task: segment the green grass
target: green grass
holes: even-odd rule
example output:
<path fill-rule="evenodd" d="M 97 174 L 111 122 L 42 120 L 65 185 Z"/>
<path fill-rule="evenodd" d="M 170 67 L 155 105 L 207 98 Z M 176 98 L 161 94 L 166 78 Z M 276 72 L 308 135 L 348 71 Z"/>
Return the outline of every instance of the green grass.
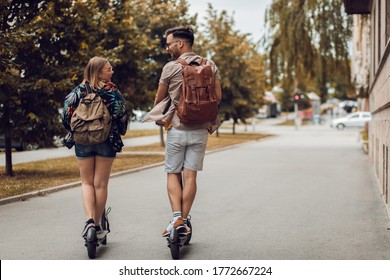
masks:
<path fill-rule="evenodd" d="M 14 176 L 10 177 L 5 175 L 4 170 L 0 173 L 1 188 L 0 189 L 0 198 L 2 198 L 45 189 L 56 186 L 81 180 L 80 179 L 77 161 L 73 155 L 71 157 L 52 159 L 27 163 L 16 164 L 13 166 Z M 161 162 L 165 159 L 163 155 L 134 155 L 118 154 L 115 160 L 112 169 L 112 173 L 148 165 L 155 163 Z"/>
<path fill-rule="evenodd" d="M 160 132 L 158 128 L 157 129 L 149 130 L 128 130 L 126 134 L 126 135 L 123 136 L 123 139 L 127 139 L 131 138 L 147 136 L 159 135 Z"/>
<path fill-rule="evenodd" d="M 363 130 L 360 132 L 361 138 L 363 141 L 368 141 L 368 131 L 367 130 Z"/>
<path fill-rule="evenodd" d="M 295 126 L 295 121 L 293 120 L 287 120 L 285 121 L 276 125 L 280 126 Z M 307 120 L 302 120 L 301 125 L 307 125 L 311 123 L 311 121 Z"/>
<path fill-rule="evenodd" d="M 80 180 L 77 161 L 73 155 L 69 157 L 16 164 L 13 165 L 14 176 L 10 177 L 5 175 L 5 166 L 0 172 L 0 179 L 1 183 L 0 194 L 0 198 L 3 198 L 41 190 L 60 185 L 73 182 Z M 112 173 L 136 168 L 164 161 L 164 155 L 156 154 L 133 154 L 119 153 L 113 164 Z M 229 134 L 221 133 L 219 138 L 214 134 L 209 137 L 207 149 L 213 150 L 245 142 L 261 139 L 270 135 L 256 134 Z M 149 145 L 124 148 L 124 152 L 129 151 L 147 152 L 154 151 L 163 152 L 164 148 L 158 143 Z M 136 132 L 138 136 L 134 136 L 135 137 L 150 135 L 151 131 Z M 129 133 L 128 137 L 133 137 L 134 131 Z M 157 129 L 154 133 L 160 133 Z"/>

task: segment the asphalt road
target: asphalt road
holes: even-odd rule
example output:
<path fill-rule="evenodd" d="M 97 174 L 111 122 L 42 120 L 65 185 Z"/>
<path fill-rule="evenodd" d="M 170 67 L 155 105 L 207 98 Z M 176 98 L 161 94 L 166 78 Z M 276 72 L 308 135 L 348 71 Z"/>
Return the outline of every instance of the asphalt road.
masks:
<path fill-rule="evenodd" d="M 296 130 L 292 127 L 275 127 L 258 125 L 255 130 L 276 134 L 272 137 L 206 155 L 204 169 L 198 176 L 198 193 L 192 211 L 193 237 L 190 245 L 181 250 L 181 257 L 188 260 L 273 259 L 299 260 L 390 259 L 390 240 L 389 219 L 368 156 L 364 154 L 357 140 L 358 130 L 337 131 L 324 126 L 314 126 L 302 127 Z M 0 206 L 0 259 L 81 260 L 87 259 L 87 253 L 80 235 L 84 221 L 79 187 L 44 196 Z M 98 248 L 97 259 L 134 260 L 167 260 L 171 259 L 165 240 L 159 236 L 171 217 L 170 209 L 166 192 L 166 177 L 161 166 L 117 177 L 111 179 L 108 205 L 112 207 L 110 218 L 112 231 L 108 236 L 108 245 Z"/>

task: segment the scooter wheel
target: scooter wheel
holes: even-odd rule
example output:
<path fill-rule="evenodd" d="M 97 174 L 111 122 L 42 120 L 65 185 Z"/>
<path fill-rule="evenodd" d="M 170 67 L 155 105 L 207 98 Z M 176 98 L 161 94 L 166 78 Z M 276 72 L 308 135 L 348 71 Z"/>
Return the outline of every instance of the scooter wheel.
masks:
<path fill-rule="evenodd" d="M 96 232 L 95 228 L 93 227 L 88 230 L 86 238 L 86 242 L 88 254 L 88 256 L 90 259 L 94 259 L 96 256 L 97 241 Z"/>
<path fill-rule="evenodd" d="M 176 229 L 173 229 L 169 238 L 170 240 L 170 248 L 172 259 L 179 259 L 180 253 L 180 240 L 179 235 Z"/>
<path fill-rule="evenodd" d="M 88 257 L 91 259 L 95 259 L 96 255 L 96 251 L 97 245 L 95 241 L 88 241 L 87 244 Z"/>
<path fill-rule="evenodd" d="M 186 241 L 185 240 L 184 245 L 188 245 L 190 242 L 192 235 L 192 226 L 189 220 L 187 220 L 187 225 L 191 230 L 191 231 L 188 235 Z"/>

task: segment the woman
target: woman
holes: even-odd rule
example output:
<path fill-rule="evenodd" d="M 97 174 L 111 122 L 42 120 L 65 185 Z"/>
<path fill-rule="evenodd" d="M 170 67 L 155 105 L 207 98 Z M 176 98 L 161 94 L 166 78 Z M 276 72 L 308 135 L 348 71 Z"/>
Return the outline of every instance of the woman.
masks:
<path fill-rule="evenodd" d="M 93 57 L 84 69 L 84 81 L 69 93 L 65 98 L 63 114 L 63 124 L 69 133 L 65 139 L 64 143 L 69 149 L 75 144 L 75 152 L 80 172 L 82 187 L 82 196 L 85 215 L 87 220 L 82 235 L 85 238 L 89 229 L 93 229 L 92 234 L 96 239 L 96 232 L 102 231 L 99 222 L 105 208 L 108 192 L 108 183 L 112 165 L 117 153 L 122 150 L 123 144 L 120 135 L 126 134 L 128 119 L 124 99 L 116 86 L 111 82 L 111 78 L 114 72 L 112 67 L 107 59 L 99 57 Z M 83 145 L 74 143 L 70 126 L 71 117 L 78 105 L 82 97 L 88 94 L 86 87 L 88 82 L 93 92 L 98 94 L 103 100 L 112 118 L 112 126 L 107 140 L 103 143 L 91 145 Z"/>

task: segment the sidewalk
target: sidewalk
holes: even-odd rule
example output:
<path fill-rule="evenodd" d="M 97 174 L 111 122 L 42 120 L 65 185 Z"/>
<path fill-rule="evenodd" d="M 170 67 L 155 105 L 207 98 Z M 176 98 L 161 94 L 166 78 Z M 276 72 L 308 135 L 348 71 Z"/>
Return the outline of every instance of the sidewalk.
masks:
<path fill-rule="evenodd" d="M 34 161 L 63 157 L 74 156 L 74 146 L 70 149 L 63 147 L 57 148 L 51 148 L 20 152 L 12 152 L 12 160 L 13 164 Z M 125 147 L 144 145 L 152 144 L 153 143 L 157 143 L 161 140 L 159 135 L 154 136 L 149 136 L 133 138 L 125 139 L 123 140 Z M 0 156 L 0 167 L 5 165 L 5 154 Z"/>
<path fill-rule="evenodd" d="M 74 147 L 70 149 L 63 147 L 57 148 L 49 148 L 30 151 L 18 152 L 12 152 L 12 163 L 15 164 L 26 162 L 57 158 L 72 156 L 74 155 Z M 140 137 L 125 139 L 123 140 L 125 147 L 138 146 L 142 145 L 146 145 L 160 142 L 160 134 L 153 136 Z M 129 128 L 133 130 L 142 130 L 159 129 L 154 123 L 148 123 L 130 122 Z M 271 126 L 284 120 L 278 119 L 269 119 L 267 120 L 263 120 L 259 122 L 264 126 Z M 5 153 L 0 156 L 0 167 L 5 165 Z M 242 131 L 245 129 L 243 125 L 238 125 L 237 127 L 238 131 Z M 221 131 L 226 132 L 231 132 L 231 129 L 221 129 Z M 254 128 L 249 124 L 247 127 L 249 130 Z"/>
<path fill-rule="evenodd" d="M 204 171 L 198 173 L 198 192 L 191 213 L 194 232 L 190 246 L 183 248 L 181 254 L 183 260 L 273 260 L 390 260 L 390 241 L 389 220 L 371 164 L 357 141 L 358 130 L 337 131 L 325 125 L 301 127 L 297 131 L 292 127 L 267 127 L 260 124 L 256 130 L 277 135 L 211 154 L 205 157 Z M 0 206 L 0 259 L 41 259 L 82 260 L 88 258 L 80 233 L 84 221 L 79 187 L 67 190 L 20 202 Z M 98 249 L 98 259 L 125 260 L 171 260 L 170 253 L 160 234 L 170 219 L 171 212 L 166 192 L 166 175 L 161 166 L 112 178 L 110 182 L 108 206 L 112 208 L 110 215 L 111 229 L 108 245 Z M 30 225 L 27 239 L 25 234 L 26 224 Z"/>

